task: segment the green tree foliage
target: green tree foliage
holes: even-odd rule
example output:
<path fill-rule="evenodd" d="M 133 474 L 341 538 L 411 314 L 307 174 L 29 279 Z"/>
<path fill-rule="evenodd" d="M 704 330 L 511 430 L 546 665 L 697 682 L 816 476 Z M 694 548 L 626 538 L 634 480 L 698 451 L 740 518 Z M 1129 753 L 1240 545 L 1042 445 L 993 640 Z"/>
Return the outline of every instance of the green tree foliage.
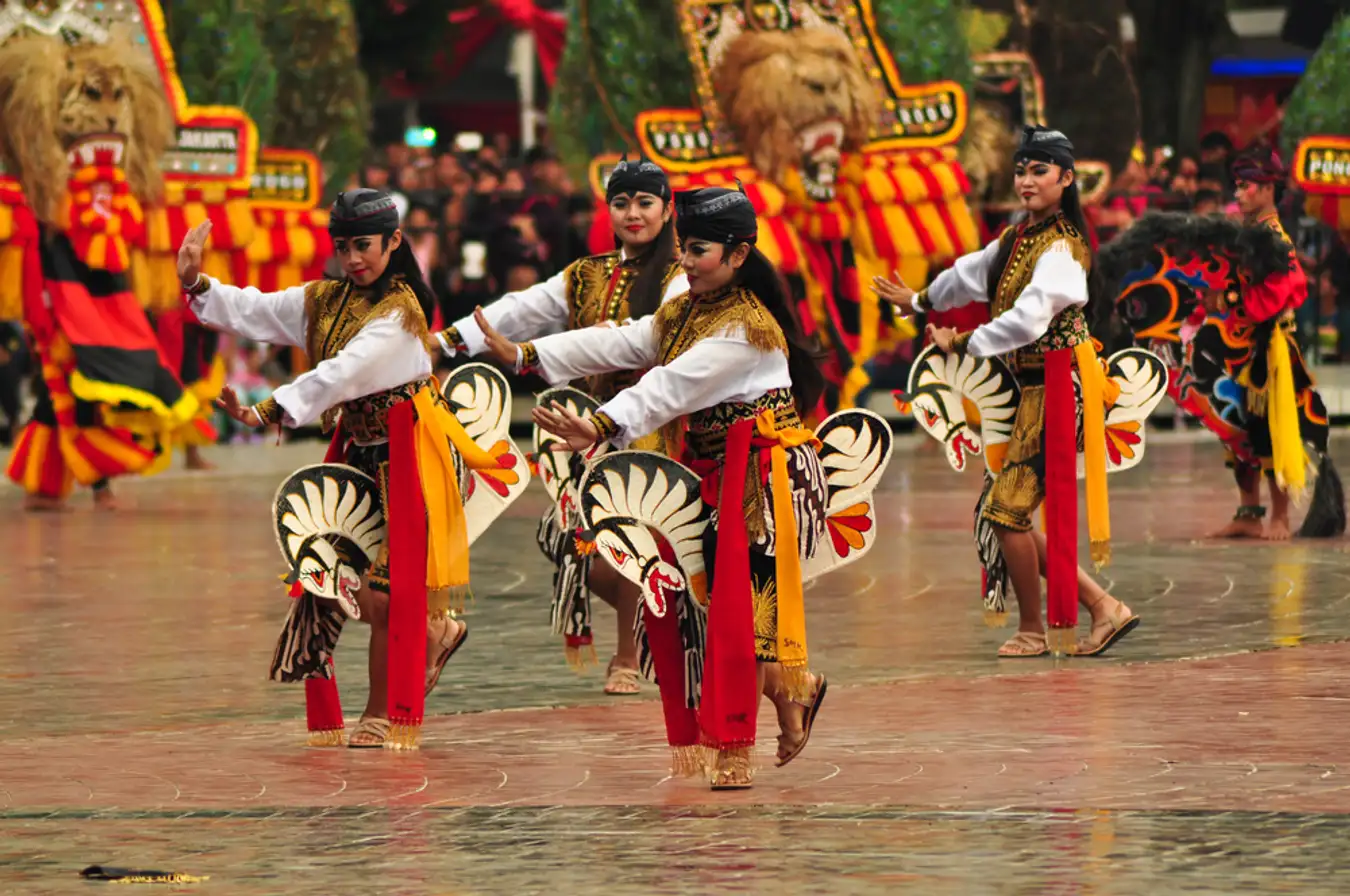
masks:
<path fill-rule="evenodd" d="M 263 0 L 267 8 L 263 39 L 278 64 L 276 123 L 272 141 L 275 145 L 313 150 L 323 160 L 329 194 L 339 189 L 360 166 L 368 145 L 367 133 L 371 117 L 368 82 L 359 62 L 359 39 L 351 0 Z"/>
<path fill-rule="evenodd" d="M 268 2 L 263 0 L 177 0 L 164 4 L 166 32 L 188 100 L 195 105 L 223 105 L 240 107 L 255 121 L 263 145 L 271 141 L 275 119 L 277 91 L 277 72 L 271 52 L 263 40 L 263 21 Z"/>
<path fill-rule="evenodd" d="M 902 79 L 907 85 L 954 79 L 970 92 L 973 80 L 962 15 L 963 3 L 958 0 L 874 0 L 872 5 L 879 35 L 894 57 Z"/>
<path fill-rule="evenodd" d="M 1350 15 L 1342 15 L 1329 30 L 1287 102 L 1281 128 L 1281 137 L 1287 157 L 1291 162 L 1293 152 L 1301 138 L 1317 135 L 1350 135 L 1350 91 L 1346 90 L 1347 74 L 1350 70 Z"/>
<path fill-rule="evenodd" d="M 636 3 L 631 0 L 569 0 L 567 7 L 567 42 L 552 93 L 549 114 L 554 146 L 574 177 L 582 177 L 591 158 L 601 152 L 635 148 L 633 135 L 636 116 L 640 111 L 662 107 L 689 107 L 694 103 L 693 74 L 680 34 L 673 1 Z"/>

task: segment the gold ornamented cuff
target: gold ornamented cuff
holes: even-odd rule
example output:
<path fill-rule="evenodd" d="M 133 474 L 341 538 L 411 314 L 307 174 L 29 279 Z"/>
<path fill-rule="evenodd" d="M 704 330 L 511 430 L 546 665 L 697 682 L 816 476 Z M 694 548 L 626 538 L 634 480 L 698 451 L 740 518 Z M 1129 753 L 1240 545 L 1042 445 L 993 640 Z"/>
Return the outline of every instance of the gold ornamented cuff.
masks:
<path fill-rule="evenodd" d="M 619 431 L 619 427 L 611 417 L 606 413 L 602 411 L 597 411 L 591 418 L 599 434 L 597 441 L 607 441 L 612 439 Z"/>
<path fill-rule="evenodd" d="M 927 290 L 924 288 L 915 293 L 911 300 L 911 308 L 916 312 L 925 312 L 930 310 L 928 303 Z"/>
<path fill-rule="evenodd" d="M 270 397 L 255 405 L 254 409 L 264 427 L 279 424 L 282 418 L 282 410 L 274 397 Z"/>
<path fill-rule="evenodd" d="M 460 333 L 456 327 L 452 326 L 441 331 L 441 335 L 446 344 L 452 348 L 463 352 L 467 347 Z"/>
<path fill-rule="evenodd" d="M 520 352 L 519 372 L 523 373 L 537 369 L 539 362 L 539 358 L 537 350 L 532 342 L 525 342 L 518 345 Z"/>
<path fill-rule="evenodd" d="M 967 348 L 968 343 L 974 331 L 965 331 L 957 334 L 953 339 L 952 347 L 954 351 L 964 352 Z"/>
<path fill-rule="evenodd" d="M 203 294 L 209 290 L 211 286 L 209 279 L 203 274 L 199 273 L 196 280 L 192 285 L 184 285 L 184 290 L 188 295 L 198 296 Z"/>

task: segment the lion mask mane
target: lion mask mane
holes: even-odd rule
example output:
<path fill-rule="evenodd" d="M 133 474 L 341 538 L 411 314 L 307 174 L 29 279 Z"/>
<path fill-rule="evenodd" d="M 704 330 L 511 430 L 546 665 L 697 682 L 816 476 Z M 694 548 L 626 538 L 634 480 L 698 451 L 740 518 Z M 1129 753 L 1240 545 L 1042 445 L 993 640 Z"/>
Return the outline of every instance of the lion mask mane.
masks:
<path fill-rule="evenodd" d="M 808 193 L 815 199 L 832 199 L 841 153 L 861 149 L 879 116 L 880 98 L 853 46 L 843 34 L 826 27 L 809 27 L 786 31 L 749 31 L 734 39 L 718 62 L 712 76 L 722 111 L 756 169 L 778 181 L 788 169 L 799 169 Z"/>
<path fill-rule="evenodd" d="M 61 39 L 34 34 L 17 38 L 0 47 L 0 111 L 5 125 L 0 131 L 0 151 L 11 174 L 18 179 L 37 218 L 59 227 L 71 167 L 67 153 L 72 145 L 86 136 L 116 134 L 125 139 L 122 161 L 130 190 L 141 201 L 154 201 L 163 189 L 161 158 L 175 140 L 175 124 L 158 75 L 147 53 L 132 42 L 129 32 L 116 28 L 106 43 L 67 44 Z"/>

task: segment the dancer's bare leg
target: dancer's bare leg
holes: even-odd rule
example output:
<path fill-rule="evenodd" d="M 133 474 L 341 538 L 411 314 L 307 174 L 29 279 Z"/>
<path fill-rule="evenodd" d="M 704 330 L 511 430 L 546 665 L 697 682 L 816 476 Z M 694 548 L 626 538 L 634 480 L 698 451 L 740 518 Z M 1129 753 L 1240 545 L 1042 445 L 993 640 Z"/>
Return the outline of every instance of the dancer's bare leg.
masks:
<path fill-rule="evenodd" d="M 1019 532 L 994 523 L 994 530 L 1003 554 L 1010 581 L 1018 603 L 1019 619 L 1017 634 L 1000 648 L 999 655 L 1008 657 L 1037 656 L 1046 652 L 1046 639 L 1044 622 L 1042 617 L 1040 580 L 1041 568 L 1036 541 L 1031 531 Z"/>
<path fill-rule="evenodd" d="M 94 484 L 92 488 L 95 508 L 101 510 L 114 510 L 118 509 L 118 503 L 112 491 L 110 481 L 105 479 Z"/>
<path fill-rule="evenodd" d="M 810 708 L 809 702 L 798 702 L 790 697 L 785 683 L 781 663 L 762 663 L 758 666 L 762 694 L 774 704 L 780 727 L 778 754 L 779 760 L 798 746 L 805 736 L 805 720 Z M 814 698 L 821 681 L 821 675 L 812 675 L 810 693 Z"/>
<path fill-rule="evenodd" d="M 367 703 L 361 718 L 387 719 L 388 661 L 388 625 L 389 595 L 371 589 L 365 583 L 356 598 L 361 614 L 361 621 L 371 625 L 368 664 L 368 673 L 370 688 Z M 358 745 L 362 744 L 375 745 L 383 740 L 359 731 L 352 734 L 351 742 Z"/>
<path fill-rule="evenodd" d="M 1272 541 L 1289 541 L 1292 536 L 1289 517 L 1290 499 L 1287 491 L 1280 489 L 1272 479 L 1269 483 L 1269 489 L 1271 496 L 1271 517 L 1269 531 L 1266 537 Z"/>
<path fill-rule="evenodd" d="M 641 599 L 639 587 L 624 577 L 607 563 L 597 558 L 591 562 L 588 586 L 593 594 L 616 610 L 616 653 L 608 665 L 605 692 L 612 694 L 637 694 L 640 690 L 636 673 L 639 667 L 638 646 L 634 629 Z"/>
<path fill-rule="evenodd" d="M 198 445 L 187 445 L 185 448 L 185 468 L 189 470 L 200 471 L 215 470 L 215 465 L 206 459 Z"/>
<path fill-rule="evenodd" d="M 1240 494 L 1240 508 L 1234 519 L 1208 537 L 1215 538 L 1263 538 L 1265 533 L 1261 518 L 1244 516 L 1245 511 L 1241 508 L 1256 508 L 1261 506 L 1260 489 L 1261 475 L 1259 469 L 1244 467 L 1234 471 Z M 1286 500 L 1285 519 L 1285 528 L 1289 526 Z"/>

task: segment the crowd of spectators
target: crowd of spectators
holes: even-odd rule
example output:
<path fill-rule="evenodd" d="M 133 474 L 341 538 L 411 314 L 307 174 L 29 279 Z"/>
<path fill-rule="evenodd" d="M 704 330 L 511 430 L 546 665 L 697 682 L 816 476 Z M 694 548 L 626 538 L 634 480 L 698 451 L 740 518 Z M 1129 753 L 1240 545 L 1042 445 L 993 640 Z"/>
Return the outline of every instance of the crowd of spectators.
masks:
<path fill-rule="evenodd" d="M 502 293 L 522 289 L 553 275 L 586 252 L 586 241 L 595 208 L 587 184 L 579 191 L 546 143 L 520 154 L 504 133 L 481 140 L 478 135 L 460 135 L 449 148 L 419 148 L 398 144 L 385 146 L 372 156 L 352 183 L 390 191 L 401 211 L 404 230 L 428 280 L 440 300 L 441 319 L 447 325 Z"/>

